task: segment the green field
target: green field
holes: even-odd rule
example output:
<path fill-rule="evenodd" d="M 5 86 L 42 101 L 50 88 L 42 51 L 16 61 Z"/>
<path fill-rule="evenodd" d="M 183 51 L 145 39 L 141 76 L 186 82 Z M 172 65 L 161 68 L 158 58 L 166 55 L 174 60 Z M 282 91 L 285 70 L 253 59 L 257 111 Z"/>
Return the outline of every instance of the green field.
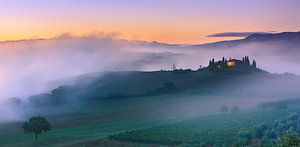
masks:
<path fill-rule="evenodd" d="M 35 143 L 33 134 L 24 134 L 21 128 L 22 122 L 7 124 L 0 124 L 0 146 L 64 146 L 86 146 L 88 143 L 92 146 L 102 144 L 117 145 L 124 146 L 128 144 L 135 146 L 146 146 L 156 144 L 170 145 L 179 144 L 198 144 L 202 142 L 224 143 L 229 143 L 235 140 L 237 132 L 243 130 L 249 130 L 255 125 L 264 121 L 271 122 L 278 118 L 283 117 L 292 112 L 300 112 L 300 109 L 291 107 L 286 110 L 265 109 L 259 110 L 256 109 L 257 100 L 253 98 L 234 97 L 201 96 L 197 95 L 173 94 L 175 95 L 167 95 L 148 97 L 142 97 L 85 102 L 65 105 L 64 113 L 54 114 L 47 116 L 53 127 L 48 133 L 40 135 L 38 143 Z M 222 103 L 231 106 L 241 106 L 245 101 L 249 105 L 241 107 L 241 112 L 236 114 L 222 114 L 218 112 L 218 108 Z M 54 111 L 53 108 L 49 109 L 44 107 L 38 108 L 41 112 L 50 111 Z"/>
<path fill-rule="evenodd" d="M 198 104 L 209 99 L 219 99 L 221 98 L 209 97 L 205 98 L 205 97 L 181 95 L 164 95 L 166 96 L 128 98 L 126 99 L 106 100 L 90 102 L 85 102 L 73 104 L 70 104 L 63 110 L 72 109 L 71 113 L 54 114 L 47 116 L 53 127 L 53 130 L 39 136 L 39 145 L 48 146 L 58 146 L 76 143 L 76 142 L 93 140 L 106 138 L 110 135 L 127 131 L 137 130 L 184 120 L 195 116 L 208 114 L 216 112 L 215 108 L 207 109 L 207 107 L 198 107 Z M 18 123 L 4 124 L 0 124 L 0 146 L 30 146 L 35 145 L 33 134 L 24 134 L 22 128 L 22 122 L 16 122 Z M 40 107 L 37 112 L 54 111 L 53 108 Z M 186 100 L 190 102 L 194 102 L 194 105 L 189 105 L 190 107 L 186 108 L 184 103 Z M 191 113 L 189 115 L 185 114 L 187 110 Z M 182 99 L 182 97 L 186 97 L 186 99 Z M 181 106 L 177 104 L 183 104 Z"/>
<path fill-rule="evenodd" d="M 76 142 L 105 138 L 114 133 L 151 127 L 167 123 L 176 121 L 175 119 L 162 117 L 158 116 L 160 110 L 154 111 L 146 111 L 151 109 L 155 110 L 159 106 L 164 105 L 171 99 L 162 99 L 153 103 L 149 103 L 150 98 L 153 99 L 158 99 L 149 97 L 149 99 L 143 99 L 137 98 L 114 100 L 107 100 L 92 102 L 85 102 L 73 104 L 69 104 L 67 109 L 72 109 L 71 113 L 67 113 L 65 112 L 58 115 L 54 114 L 47 116 L 53 127 L 53 130 L 39 136 L 39 145 L 48 146 L 59 146 Z M 30 146 L 35 145 L 34 136 L 33 134 L 24 134 L 22 128 L 22 122 L 16 122 L 18 123 L 0 124 L 0 146 Z M 50 109 L 42 107 L 36 112 L 54 111 L 52 107 Z"/>
<path fill-rule="evenodd" d="M 135 131 L 131 131 L 110 136 L 111 139 L 120 141 L 129 142 L 145 143 L 158 144 L 173 145 L 186 144 L 199 144 L 203 143 L 216 144 L 231 144 L 237 140 L 239 130 L 240 131 L 251 131 L 254 127 L 256 125 L 260 123 L 265 122 L 268 124 L 272 124 L 276 119 L 283 118 L 294 112 L 300 112 L 300 108 L 290 108 L 286 110 L 267 110 L 259 111 L 247 112 L 236 114 L 214 115 L 210 116 L 206 116 L 180 122 L 158 126 L 150 128 Z"/>
<path fill-rule="evenodd" d="M 59 146 L 80 141 L 84 141 L 105 138 L 109 135 L 129 130 L 143 129 L 144 128 L 159 125 L 157 124 L 162 124 L 162 120 L 155 119 L 149 120 L 151 119 L 145 120 L 139 119 L 141 120 L 124 120 L 122 121 L 103 124 L 86 126 L 74 128 L 57 129 L 49 132 L 40 136 L 39 140 L 38 145 L 47 146 L 49 145 L 54 146 Z M 0 145 L 3 146 L 7 145 L 12 146 L 29 146 L 36 145 L 33 139 L 34 135 L 24 134 L 12 134 L 10 135 L 0 135 L 1 140 L 0 141 Z"/>

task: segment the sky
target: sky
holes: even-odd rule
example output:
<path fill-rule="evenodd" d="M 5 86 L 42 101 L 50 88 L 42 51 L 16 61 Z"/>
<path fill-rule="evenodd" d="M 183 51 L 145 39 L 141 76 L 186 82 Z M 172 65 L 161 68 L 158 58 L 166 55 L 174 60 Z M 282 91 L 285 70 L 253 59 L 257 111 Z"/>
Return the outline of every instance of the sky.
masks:
<path fill-rule="evenodd" d="M 298 31 L 300 27 L 300 16 L 298 13 L 300 4 L 300 0 L 125 0 L 33 0 L 2 0 L 0 6 L 0 41 L 40 38 L 51 38 L 64 33 L 69 33 L 80 36 L 98 32 L 105 32 L 114 35 L 115 38 L 133 40 L 156 41 L 170 43 L 187 43 L 191 44 L 212 42 L 222 40 L 227 40 L 236 39 L 240 37 L 207 37 L 213 34 L 227 32 L 269 32 Z"/>

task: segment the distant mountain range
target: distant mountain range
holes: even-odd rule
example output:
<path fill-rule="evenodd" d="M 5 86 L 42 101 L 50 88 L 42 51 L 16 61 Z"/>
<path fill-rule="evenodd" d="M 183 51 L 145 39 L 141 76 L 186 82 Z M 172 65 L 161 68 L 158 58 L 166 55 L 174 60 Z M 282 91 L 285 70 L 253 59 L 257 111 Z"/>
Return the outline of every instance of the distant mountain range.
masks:
<path fill-rule="evenodd" d="M 100 40 L 102 40 L 106 42 L 115 41 L 116 41 L 125 45 L 143 46 L 152 47 L 163 47 L 184 48 L 214 48 L 218 47 L 221 48 L 226 47 L 230 47 L 243 44 L 252 43 L 276 42 L 289 43 L 291 43 L 299 45 L 300 43 L 300 32 L 282 32 L 280 33 L 256 33 L 242 39 L 225 41 L 220 41 L 211 43 L 199 44 L 191 44 L 193 45 L 187 44 L 172 44 L 155 41 L 149 42 L 145 41 L 141 41 L 135 40 L 137 41 L 131 41 L 123 39 L 118 39 L 104 38 L 100 38 Z M 39 41 L 48 40 L 50 39 L 37 38 L 39 39 L 22 40 L 2 41 L 0 41 L 0 43 L 11 43 L 15 42 L 34 41 Z M 52 39 L 56 39 L 58 38 L 54 38 Z"/>
<path fill-rule="evenodd" d="M 272 43 L 270 42 L 277 43 L 285 44 L 287 43 L 290 45 L 295 46 L 299 46 L 300 44 L 300 32 L 283 32 L 281 33 L 256 33 L 242 39 L 235 40 L 221 41 L 211 43 L 199 44 L 191 44 L 193 45 L 187 44 L 172 44 L 164 43 L 156 41 L 149 42 L 143 41 L 132 41 L 133 44 L 139 46 L 157 47 L 166 48 L 174 48 L 181 49 L 179 48 L 190 49 L 213 48 L 225 48 L 234 47 L 240 45 L 248 44 L 253 43 L 262 43 L 260 44 L 267 43 Z M 123 40 L 125 42 L 129 42 L 124 40 Z"/>
<path fill-rule="evenodd" d="M 227 41 L 213 42 L 215 43 L 199 44 L 186 46 L 186 47 L 193 48 L 222 48 L 231 47 L 244 44 L 253 43 L 268 43 L 272 42 L 287 43 L 292 43 L 289 45 L 300 45 L 300 32 L 281 32 L 283 33 L 279 33 L 261 34 L 253 34 L 243 39 Z"/>

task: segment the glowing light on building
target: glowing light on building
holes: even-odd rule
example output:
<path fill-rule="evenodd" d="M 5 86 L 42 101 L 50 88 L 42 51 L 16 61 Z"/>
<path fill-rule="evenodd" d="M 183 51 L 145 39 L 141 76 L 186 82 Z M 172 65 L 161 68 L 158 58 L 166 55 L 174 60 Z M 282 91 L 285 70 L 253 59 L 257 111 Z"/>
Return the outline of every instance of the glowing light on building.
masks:
<path fill-rule="evenodd" d="M 226 62 L 227 67 L 231 67 L 235 66 L 235 62 L 231 61 L 227 61 L 229 62 Z"/>

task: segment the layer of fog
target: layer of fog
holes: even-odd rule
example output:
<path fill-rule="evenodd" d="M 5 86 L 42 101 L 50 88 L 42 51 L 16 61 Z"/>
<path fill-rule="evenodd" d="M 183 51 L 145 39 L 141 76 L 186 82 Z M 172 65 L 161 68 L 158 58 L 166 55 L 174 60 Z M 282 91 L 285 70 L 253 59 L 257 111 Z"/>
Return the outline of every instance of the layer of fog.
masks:
<path fill-rule="evenodd" d="M 0 100 L 10 97 L 21 97 L 21 98 L 49 89 L 49 87 L 45 87 L 46 83 L 53 81 L 73 77 L 85 73 L 116 70 L 141 70 L 165 68 L 172 65 L 172 57 L 181 56 L 178 54 L 174 54 L 170 52 L 144 52 L 134 50 L 137 48 L 143 48 L 133 42 L 129 42 L 122 40 L 116 40 L 109 38 L 100 38 L 93 36 L 78 38 L 66 36 L 48 40 L 38 40 L 14 42 L 2 43 L 0 45 L 0 83 L 2 83 L 0 86 Z M 167 66 L 160 66 L 163 64 Z"/>
<path fill-rule="evenodd" d="M 0 44 L 0 84 L 0 101 L 5 101 L 6 98 L 13 97 L 18 97 L 24 100 L 28 96 L 48 91 L 64 83 L 52 81 L 60 81 L 86 73 L 94 72 L 120 70 L 150 70 L 171 69 L 172 64 L 176 64 L 178 68 L 189 68 L 196 69 L 200 66 L 206 66 L 209 59 L 213 58 L 218 59 L 225 57 L 240 58 L 247 55 L 256 60 L 259 68 L 275 73 L 280 73 L 289 72 L 299 74 L 300 72 L 299 66 L 300 62 L 298 58 L 300 53 L 293 46 L 291 50 L 287 44 L 278 42 L 258 43 L 245 44 L 232 47 L 203 48 L 201 47 L 197 48 L 188 46 L 177 46 L 136 41 L 119 40 L 106 36 L 96 36 L 74 37 L 65 35 L 54 39 L 42 40 L 34 40 L 11 42 L 4 42 Z M 1 107 L 0 113 L 14 120 L 16 113 L 8 108 Z"/>

